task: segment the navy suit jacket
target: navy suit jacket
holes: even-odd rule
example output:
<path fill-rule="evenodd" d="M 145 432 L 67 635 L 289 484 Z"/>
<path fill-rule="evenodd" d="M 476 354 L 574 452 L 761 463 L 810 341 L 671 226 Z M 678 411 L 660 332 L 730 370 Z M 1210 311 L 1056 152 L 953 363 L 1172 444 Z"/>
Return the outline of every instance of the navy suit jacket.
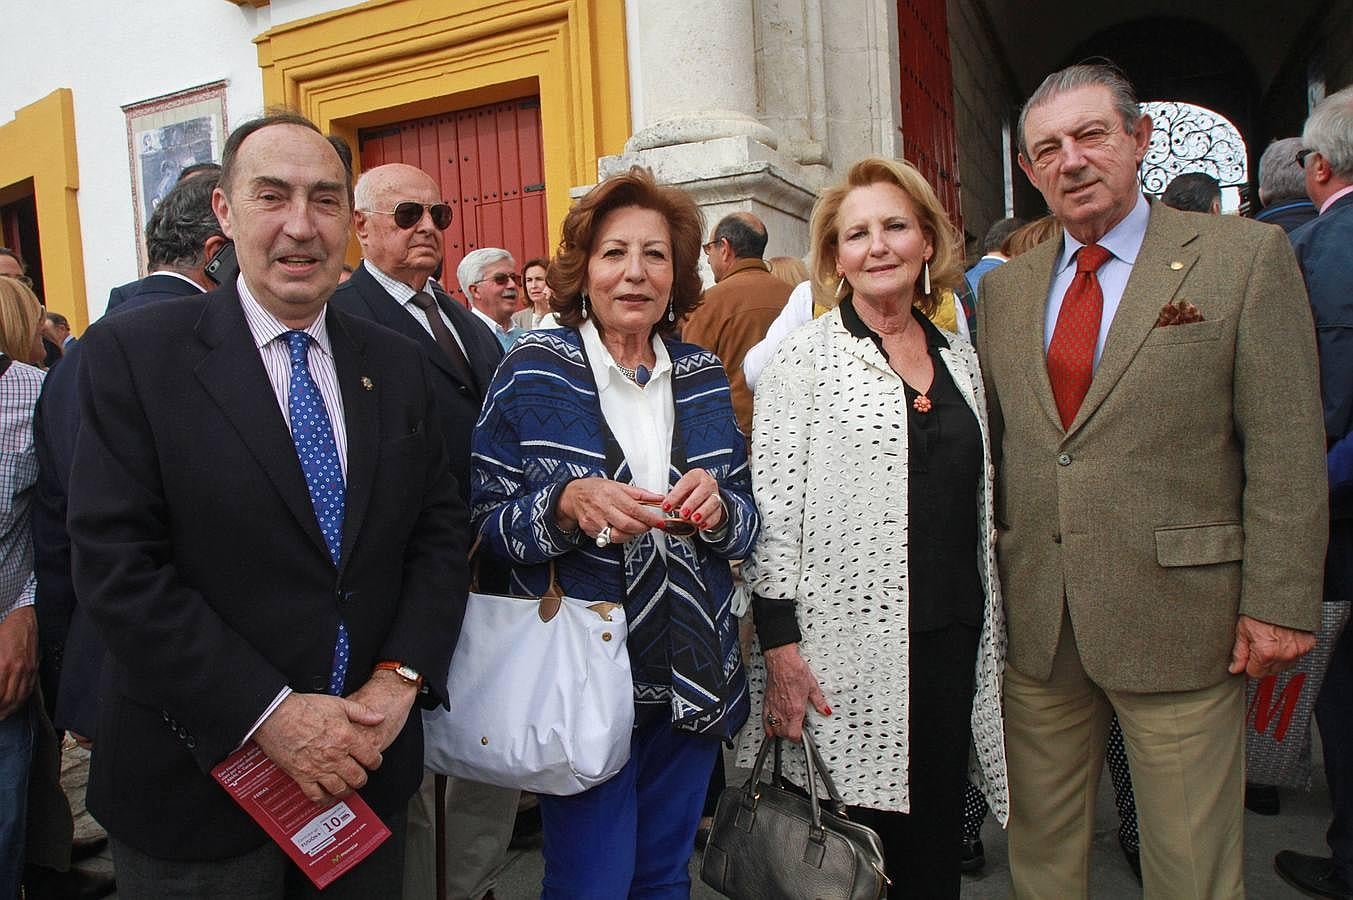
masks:
<path fill-rule="evenodd" d="M 1353 193 L 1341 198 L 1323 213 L 1289 235 L 1304 277 L 1315 320 L 1320 361 L 1321 389 L 1328 442 L 1336 441 L 1353 429 L 1353 287 L 1353 199 Z"/>
<path fill-rule="evenodd" d="M 67 350 L 63 366 L 54 367 L 46 377 L 35 415 L 35 439 L 39 468 L 36 496 L 32 511 L 38 595 L 36 605 L 42 654 L 43 692 L 55 727 L 94 738 L 97 721 L 98 686 L 105 648 L 85 610 L 78 605 L 74 590 L 66 518 L 70 473 L 80 421 L 77 391 L 78 369 L 82 355 L 81 343 L 75 342 Z M 122 292 L 117 308 L 118 312 L 161 301 L 202 295 L 201 289 L 179 277 L 165 274 L 155 274 L 113 290 Z"/>
<path fill-rule="evenodd" d="M 345 623 L 351 644 L 345 695 L 365 683 L 378 660 L 400 660 L 424 674 L 431 701 L 444 702 L 444 685 L 466 600 L 468 519 L 449 472 L 428 365 L 408 340 L 331 308 L 325 311 L 346 421 L 347 453 L 345 512 L 339 564 L 335 567 L 318 524 L 293 441 L 243 314 L 234 283 L 201 297 L 142 307 L 106 317 L 86 332 L 79 371 L 81 418 L 68 508 L 76 590 L 108 646 L 87 807 L 114 837 L 157 859 L 202 860 L 236 856 L 262 845 L 269 838 L 210 777 L 209 770 L 235 749 L 284 686 L 312 694 L 326 688 L 339 621 Z M 423 777 L 421 716 L 412 713 L 360 793 L 381 816 L 402 810 Z"/>
<path fill-rule="evenodd" d="M 1254 216 L 1256 221 L 1277 225 L 1290 234 L 1296 229 L 1314 219 L 1318 213 L 1310 199 L 1302 199 L 1283 201 L 1273 206 L 1267 207 Z"/>
<path fill-rule="evenodd" d="M 144 279 L 140 279 L 129 283 L 117 286 L 111 289 L 105 314 L 113 311 L 124 303 L 136 292 L 138 287 Z M 156 277 L 152 275 L 150 277 Z"/>
<path fill-rule="evenodd" d="M 485 392 L 503 355 L 502 347 L 490 329 L 478 318 L 438 288 L 432 288 L 438 304 L 450 319 L 465 349 L 473 375 L 473 383 L 467 383 L 435 340 L 370 274 L 365 265 L 360 265 L 348 281 L 339 286 L 331 301 L 336 309 L 379 323 L 416 342 L 433 366 L 433 382 L 439 406 L 441 429 L 447 444 L 452 472 L 458 483 L 462 497 L 468 505 L 471 435 L 480 413 Z"/>

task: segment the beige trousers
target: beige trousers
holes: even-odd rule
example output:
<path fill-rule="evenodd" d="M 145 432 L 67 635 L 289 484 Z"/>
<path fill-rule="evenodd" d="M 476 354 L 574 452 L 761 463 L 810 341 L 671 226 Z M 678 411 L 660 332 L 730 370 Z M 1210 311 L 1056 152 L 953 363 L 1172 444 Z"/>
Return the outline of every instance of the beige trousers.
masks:
<path fill-rule="evenodd" d="M 1144 898 L 1243 898 L 1243 746 L 1244 689 L 1241 677 L 1229 677 L 1213 687 L 1192 691 L 1145 694 L 1106 690 L 1093 683 L 1083 670 L 1069 619 L 1064 613 L 1061 637 L 1049 681 L 1036 681 L 1008 666 L 1004 684 L 1005 720 L 1010 796 L 1009 851 L 1013 897 L 1022 900 L 1068 900 L 1086 897 L 1097 790 L 1111 714 L 1116 711 L 1123 733 L 1138 811 Z"/>
<path fill-rule="evenodd" d="M 497 874 L 504 864 L 516 817 L 520 791 L 449 777 L 446 798 L 446 872 L 447 900 L 479 900 L 493 888 Z M 435 794 L 433 773 L 425 771 L 423 782 L 409 803 L 403 900 L 436 900 L 435 859 Z"/>

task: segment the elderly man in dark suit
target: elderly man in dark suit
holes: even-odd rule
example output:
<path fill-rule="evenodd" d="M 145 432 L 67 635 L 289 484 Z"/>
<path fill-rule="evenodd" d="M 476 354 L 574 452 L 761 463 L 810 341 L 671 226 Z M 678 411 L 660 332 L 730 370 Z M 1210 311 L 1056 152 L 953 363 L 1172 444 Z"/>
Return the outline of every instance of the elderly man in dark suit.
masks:
<path fill-rule="evenodd" d="M 1141 869 L 1148 897 L 1233 897 L 1242 895 L 1244 678 L 1279 671 L 1311 648 L 1318 623 L 1326 506 L 1314 333 L 1291 248 L 1280 230 L 1233 217 L 1182 213 L 1143 199 L 1137 177 L 1152 131 L 1126 79 L 1108 67 L 1082 64 L 1050 75 L 1027 102 L 1020 121 L 1020 163 L 1066 232 L 989 273 L 982 282 L 978 334 L 997 460 L 996 540 L 1009 629 L 1005 707 L 1011 802 L 1010 851 L 1013 897 L 1085 897 L 1100 753 L 1113 711 L 1122 725 L 1141 823 Z"/>
<path fill-rule="evenodd" d="M 378 322 L 415 340 L 431 364 L 442 433 L 448 445 L 451 469 L 468 501 L 470 438 L 488 385 L 504 350 L 491 330 L 476 316 L 450 298 L 430 277 L 442 266 L 444 255 L 443 231 L 451 223 L 452 209 L 441 197 L 437 183 L 420 169 L 402 164 L 387 164 L 364 171 L 355 188 L 354 229 L 364 255 L 362 263 L 336 292 L 332 302 L 335 308 Z M 518 791 L 450 778 L 441 802 L 447 822 L 443 864 L 445 884 L 451 897 L 479 898 L 490 892 L 510 841 L 518 800 Z M 407 900 L 432 900 L 436 895 L 436 778 L 429 772 L 410 805 L 404 895 Z"/>
<path fill-rule="evenodd" d="M 152 229 L 164 229 L 167 222 L 178 220 L 181 210 L 170 210 L 168 216 L 162 216 L 157 220 L 155 212 L 147 222 L 147 252 L 150 274 L 147 278 L 166 272 L 179 271 L 175 265 L 165 265 L 163 261 L 157 262 L 157 251 L 150 246 Z M 116 286 L 110 290 L 106 312 L 111 312 L 136 295 L 143 295 L 151 284 L 173 290 L 167 282 L 149 282 L 145 279 L 139 279 L 125 284 Z M 221 169 L 219 164 L 211 162 L 189 164 L 180 173 L 175 187 L 198 178 L 206 178 L 213 186 L 218 182 Z M 215 285 L 223 282 L 225 278 L 211 279 L 204 278 L 200 283 L 204 290 L 211 290 Z M 210 261 L 222 245 L 216 243 L 203 261 Z M 156 212 L 169 197 L 167 193 L 156 207 Z M 160 240 L 173 239 L 162 232 Z M 340 139 L 329 137 L 332 144 Z M 231 269 L 230 278 L 238 273 Z M 350 168 L 350 158 L 345 164 Z M 160 253 L 166 249 L 161 245 Z"/>
<path fill-rule="evenodd" d="M 442 429 L 448 448 L 453 472 L 464 496 L 468 501 L 470 433 L 481 409 L 484 392 L 504 352 L 489 328 L 430 278 L 444 260 L 443 230 L 450 224 L 452 212 L 432 178 L 417 168 L 402 164 L 388 164 L 363 172 L 355 191 L 354 229 L 365 259 L 333 295 L 334 308 L 375 321 L 414 340 L 432 365 Z M 403 226 L 401 215 L 417 215 L 413 222 Z M 400 206 L 419 207 L 400 212 Z"/>
<path fill-rule="evenodd" d="M 251 738 L 315 802 L 359 792 L 393 832 L 383 845 L 327 889 L 324 896 L 397 896 L 402 879 L 404 815 L 422 772 L 421 720 L 415 704 L 440 702 L 465 600 L 467 518 L 447 462 L 428 365 L 411 341 L 326 305 L 338 281 L 351 218 L 351 182 L 334 148 L 306 119 L 284 113 L 245 123 L 227 139 L 214 207 L 225 234 L 236 243 L 240 278 L 210 294 L 108 316 L 87 332 L 80 375 L 81 419 L 68 508 L 76 587 L 109 649 L 88 796 L 89 808 L 111 834 L 121 896 L 287 897 L 314 893 L 307 880 L 211 777 L 210 769 Z"/>
<path fill-rule="evenodd" d="M 76 603 L 66 522 L 69 479 L 80 422 L 76 375 L 83 353 L 78 343 L 67 352 L 66 364 L 51 371 L 44 383 L 35 418 L 35 440 L 40 468 L 33 514 L 38 613 L 43 654 L 44 687 L 56 727 L 92 739 L 97 719 L 98 682 L 105 650 L 85 610 Z M 146 226 L 147 245 L 151 274 L 124 287 L 118 312 L 168 300 L 200 295 L 214 286 L 204 273 L 205 263 L 227 242 L 211 205 L 218 178 L 212 174 L 179 182 L 160 203 Z"/>
<path fill-rule="evenodd" d="M 1259 161 L 1258 196 L 1263 208 L 1254 215 L 1255 220 L 1277 225 L 1290 234 L 1296 229 L 1315 218 L 1317 211 L 1307 193 L 1303 169 L 1295 156 L 1302 148 L 1301 138 L 1292 137 L 1275 140 L 1265 150 Z"/>
<path fill-rule="evenodd" d="M 1308 193 L 1320 214 L 1290 235 L 1307 286 L 1316 324 L 1327 443 L 1353 440 L 1353 343 L 1349 326 L 1353 319 L 1353 141 L 1353 90 L 1352 86 L 1327 97 L 1313 111 L 1305 124 L 1298 158 L 1303 165 Z M 1326 839 L 1333 855 L 1326 859 L 1285 850 L 1274 861 L 1280 875 L 1310 895 L 1353 898 L 1353 630 L 1346 626 L 1336 641 L 1315 707 L 1333 813 Z M 1325 599 L 1331 603 L 1353 600 L 1353 507 L 1333 503 L 1325 568 Z"/>

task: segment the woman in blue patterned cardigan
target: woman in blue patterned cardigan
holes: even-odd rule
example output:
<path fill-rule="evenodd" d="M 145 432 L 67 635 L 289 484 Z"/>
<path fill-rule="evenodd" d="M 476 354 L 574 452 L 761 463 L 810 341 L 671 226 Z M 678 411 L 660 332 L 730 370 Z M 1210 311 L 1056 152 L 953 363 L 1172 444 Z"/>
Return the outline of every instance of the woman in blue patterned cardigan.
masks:
<path fill-rule="evenodd" d="M 546 898 L 688 897 L 687 868 L 705 792 L 721 740 L 728 741 L 748 718 L 747 686 L 739 651 L 729 560 L 746 556 L 759 530 L 743 436 L 732 413 L 727 377 L 715 355 L 667 336 L 699 301 L 701 284 L 697 268 L 702 229 L 699 211 L 683 192 L 656 184 L 648 171 L 636 168 L 598 184 L 566 217 L 560 251 L 547 276 L 563 328 L 529 332 L 507 354 L 493 380 L 473 439 L 472 506 L 483 549 L 509 566 L 512 593 L 538 594 L 548 587 L 550 562 L 565 593 L 588 600 L 624 601 L 637 712 L 629 763 L 610 781 L 572 797 L 542 797 Z"/>

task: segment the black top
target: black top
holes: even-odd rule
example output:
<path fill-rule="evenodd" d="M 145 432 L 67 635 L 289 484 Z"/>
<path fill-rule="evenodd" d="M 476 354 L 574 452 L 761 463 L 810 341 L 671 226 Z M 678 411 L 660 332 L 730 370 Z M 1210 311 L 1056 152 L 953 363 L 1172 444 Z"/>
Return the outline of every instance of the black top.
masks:
<path fill-rule="evenodd" d="M 976 417 L 958 390 L 939 352 L 950 347 L 944 335 L 915 307 L 912 313 L 923 329 L 935 376 L 927 394 L 931 402 L 930 412 L 918 413 L 912 405 L 919 392 L 905 384 L 908 435 L 908 596 L 910 629 L 920 632 L 940 629 L 956 623 L 980 628 L 983 621 L 984 597 L 978 567 L 980 521 L 978 491 L 984 474 L 981 435 Z M 792 603 L 755 596 L 755 615 L 759 640 L 764 649 L 798 641 L 799 635 Z M 839 305 L 843 325 L 855 339 L 872 339 L 886 360 L 881 337 L 861 321 L 849 298 Z"/>
<path fill-rule="evenodd" d="M 922 327 L 935 374 L 927 395 L 932 409 L 922 414 L 911 405 L 920 393 L 905 383 L 908 436 L 908 596 L 910 628 L 916 631 L 934 630 L 956 623 L 980 627 L 983 619 L 983 593 L 977 565 L 979 529 L 978 489 L 982 478 L 983 452 L 978 421 L 955 384 L 940 352 L 950 347 L 945 336 L 914 306 L 911 314 Z M 848 299 L 841 304 L 842 325 L 855 337 L 872 339 L 887 360 L 881 338 L 862 321 Z"/>

